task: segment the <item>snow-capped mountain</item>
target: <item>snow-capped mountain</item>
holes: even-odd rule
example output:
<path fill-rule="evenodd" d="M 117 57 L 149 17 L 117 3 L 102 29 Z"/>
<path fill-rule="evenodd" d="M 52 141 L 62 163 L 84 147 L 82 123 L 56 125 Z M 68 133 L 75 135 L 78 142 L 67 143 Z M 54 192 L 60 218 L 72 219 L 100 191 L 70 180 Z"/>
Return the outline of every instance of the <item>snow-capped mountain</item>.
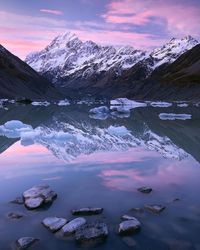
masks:
<path fill-rule="evenodd" d="M 58 79 L 68 77 L 70 76 L 77 77 L 87 78 L 94 74 L 114 68 L 120 73 L 120 71 L 130 68 L 138 62 L 143 59 L 147 57 L 147 53 L 141 50 L 137 50 L 130 46 L 119 47 L 111 46 L 101 46 L 91 41 L 82 42 L 75 34 L 69 33 L 64 33 L 66 34 L 56 37 L 46 48 L 40 52 L 33 53 L 27 56 L 26 61 L 29 65 L 37 71 L 43 74 L 50 76 L 55 84 Z M 77 72 L 76 76 L 73 75 Z"/>
<path fill-rule="evenodd" d="M 150 56 L 154 58 L 154 64 L 152 68 L 153 69 L 154 69 L 165 63 L 169 63 L 168 64 L 172 63 L 180 56 L 187 51 L 191 49 L 199 43 L 197 40 L 190 36 L 187 36 L 181 39 L 172 38 L 170 41 L 163 46 L 154 50 L 150 55 Z"/>
<path fill-rule="evenodd" d="M 130 46 L 102 46 L 90 41 L 83 42 L 73 33 L 68 32 L 57 37 L 43 50 L 39 52 L 33 53 L 27 56 L 26 61 L 32 68 L 46 76 L 56 84 L 64 85 L 71 81 L 74 83 L 76 79 L 80 82 L 95 76 L 99 79 L 99 76 L 106 72 L 112 72 L 117 78 L 122 72 L 131 68 L 139 62 L 143 62 L 148 69 L 148 74 L 161 65 L 165 63 L 172 63 L 181 55 L 198 44 L 198 41 L 190 36 L 180 39 L 172 39 L 162 47 L 156 49 L 149 53 L 149 52 L 138 50 Z"/>

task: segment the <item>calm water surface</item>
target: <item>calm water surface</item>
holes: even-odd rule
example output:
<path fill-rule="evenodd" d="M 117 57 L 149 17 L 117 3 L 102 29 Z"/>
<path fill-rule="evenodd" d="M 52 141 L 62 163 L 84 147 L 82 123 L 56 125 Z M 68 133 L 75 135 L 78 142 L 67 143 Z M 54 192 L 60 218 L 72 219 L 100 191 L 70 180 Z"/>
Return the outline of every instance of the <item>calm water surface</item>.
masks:
<path fill-rule="evenodd" d="M 17 239 L 24 236 L 32 236 L 40 239 L 40 242 L 31 247 L 32 250 L 49 250 L 80 249 L 73 239 L 60 239 L 51 233 L 41 225 L 41 221 L 47 216 L 56 216 L 71 219 L 70 209 L 88 206 L 104 207 L 104 214 L 97 216 L 87 217 L 88 221 L 97 220 L 105 220 L 109 228 L 109 236 L 103 244 L 94 246 L 98 249 L 128 249 L 122 238 L 116 234 L 116 229 L 122 215 L 127 214 L 137 217 L 142 223 L 141 233 L 131 236 L 136 242 L 134 249 L 151 250 L 180 249 L 200 250 L 200 195 L 200 108 L 192 106 L 180 108 L 175 104 L 169 108 L 156 108 L 150 107 L 133 109 L 130 114 L 125 117 L 116 114 L 98 119 L 89 115 L 90 106 L 84 105 L 74 105 L 63 107 L 52 105 L 45 107 L 40 107 L 16 105 L 8 105 L 8 110 L 0 109 L 0 125 L 12 120 L 19 120 L 26 124 L 31 125 L 33 129 L 31 136 L 24 138 L 8 138 L 11 136 L 0 136 L 0 250 L 11 249 L 11 244 Z M 41 183 L 49 184 L 58 194 L 58 199 L 47 209 L 35 211 L 29 211 L 22 205 L 16 205 L 9 202 L 32 186 Z M 131 211 L 134 207 L 143 208 L 145 204 L 155 204 L 166 205 L 166 209 L 159 216 L 146 211 L 142 213 Z M 192 114 L 192 120 L 183 120 L 165 121 L 159 119 L 159 113 L 179 113 Z M 10 212 L 23 212 L 26 216 L 19 220 L 9 220 L 6 215 Z M 154 191 L 149 194 L 141 194 L 136 189 L 142 186 L 151 186 Z M 63 132 L 74 136 L 68 140 L 63 136 Z M 178 197 L 180 201 L 173 202 Z"/>

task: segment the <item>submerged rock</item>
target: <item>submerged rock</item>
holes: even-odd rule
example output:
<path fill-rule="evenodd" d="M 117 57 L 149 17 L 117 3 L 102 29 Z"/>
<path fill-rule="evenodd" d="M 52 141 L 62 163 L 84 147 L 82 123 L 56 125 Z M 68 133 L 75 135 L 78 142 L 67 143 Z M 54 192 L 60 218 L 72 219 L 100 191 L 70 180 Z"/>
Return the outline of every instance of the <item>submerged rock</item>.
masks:
<path fill-rule="evenodd" d="M 141 223 L 134 217 L 131 217 L 134 219 L 124 221 L 119 224 L 118 234 L 119 233 L 121 235 L 125 235 L 135 233 L 139 231 L 141 227 Z"/>
<path fill-rule="evenodd" d="M 101 214 L 103 212 L 103 208 L 88 207 L 86 208 L 76 209 L 72 210 L 72 214 L 75 215 L 94 215 Z"/>
<path fill-rule="evenodd" d="M 145 205 L 145 208 L 154 213 L 160 213 L 167 207 L 160 205 Z"/>
<path fill-rule="evenodd" d="M 151 193 L 152 192 L 152 188 L 144 186 L 145 187 L 141 187 L 137 189 L 139 192 L 144 193 Z"/>
<path fill-rule="evenodd" d="M 55 232 L 61 229 L 67 222 L 68 221 L 64 218 L 52 217 L 47 217 L 49 218 L 45 218 L 42 222 L 42 224 L 52 232 Z"/>
<path fill-rule="evenodd" d="M 16 197 L 15 199 L 11 201 L 11 203 L 20 205 L 24 204 L 24 201 L 22 197 Z"/>
<path fill-rule="evenodd" d="M 23 237 L 19 239 L 16 241 L 16 244 L 19 250 L 23 250 L 28 248 L 34 244 L 36 242 L 40 240 L 38 239 L 36 239 L 32 237 Z"/>
<path fill-rule="evenodd" d="M 25 206 L 29 209 L 35 209 L 40 207 L 45 204 L 51 203 L 57 196 L 57 194 L 53 191 L 50 189 L 48 185 L 37 185 L 39 186 L 35 186 L 28 190 L 23 193 L 23 195 Z"/>
<path fill-rule="evenodd" d="M 12 213 L 7 214 L 7 217 L 10 219 L 19 219 L 23 217 L 24 217 L 24 215 L 20 213 L 14 212 L 10 212 Z"/>
<path fill-rule="evenodd" d="M 142 208 L 134 207 L 136 208 L 132 208 L 131 211 L 138 212 L 139 213 L 143 213 L 144 211 L 144 209 Z"/>
<path fill-rule="evenodd" d="M 123 237 L 122 239 L 125 244 L 130 247 L 136 247 L 137 245 L 136 241 L 132 238 L 130 237 Z"/>
<path fill-rule="evenodd" d="M 135 220 L 135 217 L 127 215 L 124 215 L 120 218 L 123 220 Z"/>
<path fill-rule="evenodd" d="M 93 222 L 95 223 L 86 224 L 78 229 L 76 232 L 75 236 L 78 243 L 82 243 L 95 242 L 100 240 L 104 240 L 108 235 L 108 229 L 106 224 L 102 222 Z"/>
<path fill-rule="evenodd" d="M 86 220 L 84 218 L 80 217 L 80 218 L 73 219 L 73 220 L 69 222 L 65 225 L 62 227 L 61 231 L 63 235 L 69 235 L 76 232 L 77 228 L 78 229 L 85 224 L 86 224 Z"/>

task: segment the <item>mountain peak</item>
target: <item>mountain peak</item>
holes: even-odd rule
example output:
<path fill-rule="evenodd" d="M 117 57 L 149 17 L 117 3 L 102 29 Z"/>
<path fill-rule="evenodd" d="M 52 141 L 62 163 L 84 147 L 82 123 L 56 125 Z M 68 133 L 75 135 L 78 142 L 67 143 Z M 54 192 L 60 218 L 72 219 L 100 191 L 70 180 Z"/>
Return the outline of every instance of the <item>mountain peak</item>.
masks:
<path fill-rule="evenodd" d="M 65 32 L 65 33 L 57 37 L 59 38 L 67 41 L 71 41 L 78 38 L 76 34 L 72 32 Z"/>

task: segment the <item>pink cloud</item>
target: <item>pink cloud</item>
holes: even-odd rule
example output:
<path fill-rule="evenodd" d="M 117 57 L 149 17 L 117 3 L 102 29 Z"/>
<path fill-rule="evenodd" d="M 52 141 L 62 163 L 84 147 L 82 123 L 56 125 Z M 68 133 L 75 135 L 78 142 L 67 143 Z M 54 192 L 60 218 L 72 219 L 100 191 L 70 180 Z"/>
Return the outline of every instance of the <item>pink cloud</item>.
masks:
<path fill-rule="evenodd" d="M 51 14 L 56 15 L 63 15 L 63 12 L 58 10 L 48 9 L 40 9 L 40 12 Z"/>
<path fill-rule="evenodd" d="M 179 36 L 190 34 L 196 36 L 200 36 L 199 28 L 200 18 L 200 10 L 197 8 L 195 6 L 177 3 L 177 1 L 168 1 L 158 0 L 160 1 L 148 0 L 113 0 L 107 7 L 107 12 L 102 16 L 106 22 L 111 23 L 117 23 L 115 24 L 123 23 L 137 25 L 142 25 L 147 24 L 153 22 L 151 18 L 154 17 L 161 19 L 166 22 L 166 28 L 171 35 L 181 35 Z"/>

